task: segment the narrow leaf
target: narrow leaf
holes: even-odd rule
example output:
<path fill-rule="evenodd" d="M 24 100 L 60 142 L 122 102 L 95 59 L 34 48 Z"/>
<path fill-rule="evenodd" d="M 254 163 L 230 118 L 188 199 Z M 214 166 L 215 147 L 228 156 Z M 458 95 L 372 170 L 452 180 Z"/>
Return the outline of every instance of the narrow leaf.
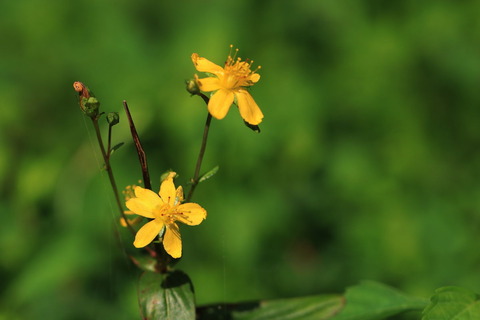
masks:
<path fill-rule="evenodd" d="M 111 152 L 111 154 L 117 150 L 124 145 L 124 142 L 121 142 L 112 147 Z"/>
<path fill-rule="evenodd" d="M 139 281 L 139 290 L 138 288 L 139 304 L 141 309 L 142 319 L 147 320 L 155 320 L 159 319 L 172 320 L 195 320 L 195 311 L 193 286 L 188 276 L 184 273 L 178 270 L 163 274 L 150 272 L 144 272 Z"/>
<path fill-rule="evenodd" d="M 450 286 L 452 287 L 445 287 L 437 289 L 431 299 L 431 303 L 424 309 L 422 320 L 448 320 L 452 319 L 459 320 L 463 320 L 480 319 L 480 302 L 479 295 L 465 288 Z"/>
<path fill-rule="evenodd" d="M 215 166 L 215 167 L 206 173 L 201 176 L 198 181 L 199 181 L 199 183 L 204 181 L 210 178 L 218 172 L 219 168 L 219 166 Z"/>
<path fill-rule="evenodd" d="M 151 184 L 146 154 L 143 148 L 136 129 L 134 122 L 132 117 L 126 100 L 124 100 L 123 103 L 126 115 L 129 122 L 130 129 L 133 141 L 134 141 L 142 171 L 143 181 L 145 189 L 152 189 Z"/>
<path fill-rule="evenodd" d="M 416 310 L 420 311 L 427 305 L 427 300 L 409 296 L 395 289 L 379 283 L 369 281 L 365 281 L 356 286 L 348 288 L 345 295 L 346 303 L 345 308 L 336 316 L 331 320 L 365 320 L 384 319 L 388 317 L 408 311 Z"/>
<path fill-rule="evenodd" d="M 212 305 L 201 307 L 197 309 L 197 320 L 218 320 L 222 319 L 239 320 L 268 320 L 272 319 L 279 320 L 324 320 L 329 319 L 343 307 L 344 302 L 343 297 L 336 295 L 319 295 L 315 296 L 305 297 L 250 302 L 237 304 L 230 304 Z"/>

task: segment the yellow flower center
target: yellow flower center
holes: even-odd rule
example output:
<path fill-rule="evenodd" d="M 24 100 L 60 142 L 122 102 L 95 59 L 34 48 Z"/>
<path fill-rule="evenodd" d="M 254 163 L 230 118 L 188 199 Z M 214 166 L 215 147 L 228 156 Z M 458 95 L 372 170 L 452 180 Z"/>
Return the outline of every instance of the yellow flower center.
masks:
<path fill-rule="evenodd" d="M 179 215 L 181 215 L 184 213 L 176 211 L 176 206 L 171 207 L 168 203 L 164 203 L 166 204 L 159 205 L 154 209 L 153 213 L 155 217 L 160 219 L 166 224 L 170 224 L 174 223 L 177 218 L 175 218 Z"/>
<path fill-rule="evenodd" d="M 233 45 L 230 46 L 231 49 L 226 62 L 225 63 L 224 72 L 223 76 L 219 76 L 220 84 L 223 88 L 228 89 L 235 89 L 241 87 L 250 86 L 256 83 L 252 80 L 252 76 L 262 67 L 258 66 L 255 70 L 251 71 L 251 67 L 253 63 L 253 60 L 248 61 L 241 61 L 241 58 L 237 57 L 238 49 L 239 48 L 235 49 L 235 54 L 232 56 Z"/>

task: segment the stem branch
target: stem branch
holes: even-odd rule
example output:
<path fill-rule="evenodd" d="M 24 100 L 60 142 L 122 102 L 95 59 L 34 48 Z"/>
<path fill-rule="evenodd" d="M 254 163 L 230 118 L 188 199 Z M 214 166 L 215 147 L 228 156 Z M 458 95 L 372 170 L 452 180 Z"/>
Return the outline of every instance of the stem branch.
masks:
<path fill-rule="evenodd" d="M 112 129 L 112 125 L 109 124 L 108 139 L 106 154 L 109 160 L 110 158 L 110 156 L 112 152 L 111 147 L 111 141 Z"/>
<path fill-rule="evenodd" d="M 195 169 L 194 176 L 191 181 L 192 184 L 187 197 L 186 198 L 186 202 L 190 202 L 197 185 L 198 185 L 201 166 L 206 148 L 209 130 L 212 118 L 211 114 L 208 112 L 207 118 L 205 124 L 203 135 L 202 142 L 200 150 Z M 209 98 L 201 93 L 197 94 L 204 100 L 208 106 Z"/>
<path fill-rule="evenodd" d="M 128 228 L 132 234 L 135 234 L 135 230 L 131 227 L 125 215 L 118 191 L 118 190 L 110 163 L 110 150 L 107 155 L 107 153 L 105 149 L 101 135 L 100 129 L 98 123 L 98 117 L 93 117 L 95 118 L 91 118 L 93 123 L 98 141 L 104 161 L 105 165 L 105 170 L 107 171 L 109 178 L 114 194 L 117 205 L 119 210 L 122 217 L 125 221 Z"/>

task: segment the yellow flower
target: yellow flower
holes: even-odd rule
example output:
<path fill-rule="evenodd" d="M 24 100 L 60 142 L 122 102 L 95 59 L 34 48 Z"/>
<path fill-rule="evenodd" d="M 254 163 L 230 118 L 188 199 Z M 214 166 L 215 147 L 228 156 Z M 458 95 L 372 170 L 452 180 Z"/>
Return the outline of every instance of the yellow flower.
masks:
<path fill-rule="evenodd" d="M 201 91 L 209 92 L 216 91 L 212 96 L 208 104 L 208 110 L 213 117 L 220 119 L 224 119 L 235 98 L 242 118 L 251 125 L 257 125 L 263 120 L 263 114 L 251 95 L 245 88 L 255 84 L 260 79 L 260 75 L 256 72 L 260 67 L 252 71 L 251 68 L 253 61 L 248 62 L 240 60 L 242 58 L 236 58 L 237 48 L 233 58 L 230 52 L 223 68 L 205 58 L 201 57 L 196 53 L 193 53 L 191 57 L 194 65 L 199 72 L 211 73 L 215 77 L 210 77 L 199 79 L 196 74 L 195 77 Z"/>
<path fill-rule="evenodd" d="M 124 211 L 124 215 L 125 216 L 120 218 L 120 223 L 122 227 L 128 227 L 128 225 L 132 226 L 137 224 L 143 219 L 140 215 L 132 219 L 126 219 L 126 217 L 130 215 L 134 215 L 133 211 L 128 210 Z M 123 195 L 124 193 L 125 201 L 127 201 L 132 198 L 135 197 L 134 190 L 136 186 L 137 185 L 129 185 L 122 191 Z M 138 182 L 141 183 L 141 181 Z"/>
<path fill-rule="evenodd" d="M 163 245 L 167 253 L 174 258 L 181 258 L 182 250 L 182 245 L 179 227 L 175 221 L 178 221 L 188 225 L 198 225 L 205 219 L 207 214 L 206 210 L 196 203 L 182 203 L 183 199 L 183 190 L 181 186 L 176 189 L 173 180 L 176 174 L 175 172 L 170 172 L 167 177 L 162 183 L 158 194 L 150 190 L 137 186 L 134 189 L 135 197 L 127 200 L 126 205 L 129 210 L 138 215 L 148 218 L 153 219 L 140 228 L 137 233 L 134 242 L 134 246 L 138 248 L 144 247 L 151 243 L 160 233 L 165 228 L 163 236 Z"/>

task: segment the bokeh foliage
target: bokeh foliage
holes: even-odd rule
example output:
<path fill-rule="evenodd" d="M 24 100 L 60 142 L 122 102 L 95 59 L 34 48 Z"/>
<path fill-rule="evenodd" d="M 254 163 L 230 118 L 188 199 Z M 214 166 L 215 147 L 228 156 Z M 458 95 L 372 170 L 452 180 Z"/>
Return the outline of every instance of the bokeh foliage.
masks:
<path fill-rule="evenodd" d="M 193 51 L 222 64 L 232 43 L 239 47 L 241 56 L 261 65 L 261 80 L 251 91 L 266 116 L 259 135 L 249 131 L 233 108 L 225 120 L 213 122 L 203 169 L 221 166 L 217 175 L 198 187 L 194 200 L 209 210 L 207 221 L 197 228 L 183 227 L 184 257 L 177 267 L 187 272 L 194 283 L 197 303 L 291 297 L 322 293 L 337 293 L 365 278 L 390 284 L 410 294 L 428 297 L 437 286 L 464 285 L 478 293 L 480 256 L 475 244 L 479 243 L 480 173 L 480 89 L 480 3 L 476 1 L 275 1 L 185 1 L 179 2 L 86 0 L 81 2 L 20 0 L 0 2 L 0 100 L 1 106 L 0 127 L 0 319 L 129 319 L 138 317 L 135 287 L 139 272 L 126 258 L 132 244 L 119 239 L 113 200 L 91 129 L 79 111 L 72 83 L 78 80 L 90 86 L 102 103 L 102 111 L 120 111 L 121 123 L 115 127 L 114 141 L 127 143 L 115 153 L 112 162 L 120 186 L 135 183 L 141 175 L 120 102 L 127 99 L 150 161 L 153 184 L 158 189 L 160 173 L 172 168 L 181 175 L 177 183 L 184 184 L 192 174 L 206 114 L 203 102 L 186 94 L 183 82 L 195 72 L 189 57 Z"/>

